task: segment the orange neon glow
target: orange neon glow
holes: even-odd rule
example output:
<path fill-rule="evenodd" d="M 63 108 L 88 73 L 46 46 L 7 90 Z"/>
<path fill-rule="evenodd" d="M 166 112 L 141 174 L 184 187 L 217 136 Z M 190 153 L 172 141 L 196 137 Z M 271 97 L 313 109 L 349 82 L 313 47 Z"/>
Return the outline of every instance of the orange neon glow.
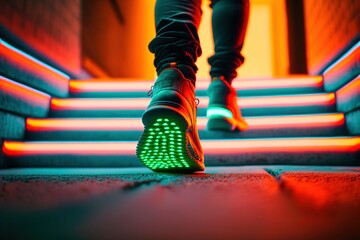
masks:
<path fill-rule="evenodd" d="M 338 96 L 339 96 L 343 97 L 347 99 L 357 95 L 359 91 L 360 87 L 360 76 L 359 74 L 356 78 L 342 88 L 337 91 L 336 94 Z"/>
<path fill-rule="evenodd" d="M 3 152 L 8 156 L 15 156 L 30 155 L 34 154 L 38 155 L 55 154 L 64 154 L 81 155 L 85 154 L 98 155 L 131 155 L 135 154 L 136 142 L 20 142 L 4 141 L 3 148 Z"/>
<path fill-rule="evenodd" d="M 323 83 L 322 76 L 315 76 L 313 77 L 305 76 L 303 77 L 289 77 L 285 78 L 267 79 L 251 79 L 247 80 L 243 79 L 236 79 L 232 82 L 232 86 L 238 90 L 265 89 L 293 88 L 308 87 L 321 87 Z M 197 81 L 195 86 L 199 89 L 207 89 L 209 82 L 207 81 Z"/>
<path fill-rule="evenodd" d="M 245 118 L 245 119 L 249 126 L 248 130 L 270 129 L 281 128 L 296 128 L 319 127 L 323 127 L 340 126 L 344 124 L 345 119 L 343 113 L 334 113 L 330 114 L 306 115 L 284 116 L 269 116 L 261 117 Z M 199 129 L 205 129 L 207 120 L 206 118 L 198 118 L 198 123 Z"/>
<path fill-rule="evenodd" d="M 322 93 L 320 94 L 293 95 L 285 96 L 274 96 L 254 97 L 238 98 L 237 101 L 240 108 L 263 107 L 276 107 L 299 106 L 310 106 L 319 104 L 324 105 L 330 105 L 335 103 L 335 93 Z M 199 107 L 207 107 L 208 103 L 208 98 L 200 98 Z"/>
<path fill-rule="evenodd" d="M 27 130 L 35 131 L 68 130 L 95 130 L 107 130 L 111 131 L 120 130 L 142 130 L 143 126 L 140 118 L 129 118 L 107 119 L 98 119 L 94 118 L 84 119 L 40 119 L 28 118 L 26 121 Z"/>
<path fill-rule="evenodd" d="M 149 91 L 153 82 L 147 81 L 148 82 L 143 81 L 139 82 L 126 82 L 125 79 L 93 79 L 89 80 L 84 80 L 80 81 L 76 80 L 70 80 L 70 91 L 74 93 L 81 92 L 114 92 L 139 91 L 139 92 L 144 91 Z"/>
<path fill-rule="evenodd" d="M 354 152 L 360 150 L 360 137 L 338 137 L 336 138 L 292 138 L 270 139 L 235 140 L 224 140 L 220 141 L 216 140 L 212 140 L 202 141 L 202 145 L 206 154 L 236 154 L 254 152 L 258 153 L 263 152 L 315 152 L 313 151 L 320 152 Z"/>
<path fill-rule="evenodd" d="M 45 101 L 47 105 L 50 100 L 50 96 L 46 94 L 36 90 L 10 80 L 6 78 L 0 76 L 0 88 L 5 90 L 3 91 L 8 95 L 10 95 L 18 99 L 21 99 L 26 102 L 33 103 L 34 105 L 38 104 L 39 105 L 43 105 Z"/>
<path fill-rule="evenodd" d="M 354 63 L 359 55 L 360 51 L 360 41 L 354 46 L 344 55 L 325 70 L 323 74 L 325 77 L 328 76 L 334 76 L 333 78 L 336 82 L 336 77 L 340 77 L 342 73 L 343 74 L 344 74 L 344 70 L 348 70 L 349 71 L 352 67 Z"/>
<path fill-rule="evenodd" d="M 360 150 L 360 137 L 338 137 L 334 138 L 292 138 L 270 139 L 225 140 L 203 140 L 202 144 L 205 154 L 226 154 L 257 153 L 276 153 L 291 152 L 296 153 L 315 152 L 356 152 Z M 134 155 L 137 141 L 125 142 L 26 142 L 4 141 L 3 148 L 3 152 L 6 156 L 13 157 L 17 156 L 36 155 L 58 154 L 85 155 Z"/>
<path fill-rule="evenodd" d="M 249 125 L 249 129 L 282 128 L 300 128 L 313 127 L 340 126 L 344 124 L 345 119 L 343 113 L 334 113 L 332 114 L 306 115 L 294 116 L 279 116 L 259 118 L 245 118 Z"/>
<path fill-rule="evenodd" d="M 150 98 L 137 98 L 105 99 L 96 99 L 92 98 L 82 99 L 61 99 L 53 98 L 51 102 L 51 108 L 57 110 L 128 110 L 132 109 L 137 110 L 144 110 L 150 102 Z M 238 98 L 238 104 L 240 108 L 263 107 L 275 107 L 298 106 L 327 105 L 335 104 L 335 93 L 322 93 L 320 94 L 294 95 L 288 96 L 274 96 L 256 97 Z M 204 108 L 208 106 L 208 98 L 202 97 L 198 106 Z"/>
<path fill-rule="evenodd" d="M 0 54 L 10 59 L 17 65 L 22 67 L 23 68 L 40 75 L 47 79 L 47 81 L 55 82 L 59 81 L 68 82 L 68 78 L 65 77 L 58 73 L 47 68 L 27 57 L 22 55 L 11 49 L 2 44 L 0 44 Z"/>
<path fill-rule="evenodd" d="M 140 118 L 112 118 L 98 119 L 94 118 L 82 119 L 40 119 L 28 118 L 26 121 L 27 130 L 34 131 L 73 131 L 90 130 L 94 131 L 101 130 L 115 131 L 126 130 L 143 130 L 143 125 Z M 344 124 L 344 115 L 341 113 L 333 113 L 331 114 L 305 115 L 293 116 L 280 116 L 268 117 L 246 118 L 246 120 L 249 125 L 249 130 L 283 128 L 295 128 L 318 127 L 323 127 L 340 126 Z M 198 118 L 198 129 L 202 130 L 206 129 L 207 118 Z"/>
<path fill-rule="evenodd" d="M 130 109 L 137 110 L 141 110 L 145 109 L 150 100 L 150 99 L 139 98 L 133 99 L 94 99 L 90 98 L 86 99 L 61 99 L 53 98 L 51 102 L 51 108 L 57 110 L 55 109 L 66 110 L 81 110 L 85 109 L 94 110 L 132 110 Z"/>
<path fill-rule="evenodd" d="M 153 82 L 152 81 L 130 82 L 125 79 L 93 79 L 89 80 L 70 80 L 70 91 L 74 93 L 87 92 L 118 92 L 135 91 L 140 92 L 149 91 Z M 323 82 L 321 76 L 309 77 L 292 77 L 276 79 L 270 79 L 234 80 L 232 85 L 235 89 L 240 90 L 260 89 L 283 88 L 311 87 L 321 87 Z M 208 88 L 209 82 L 208 80 L 198 80 L 195 87 L 199 90 L 205 90 Z"/>

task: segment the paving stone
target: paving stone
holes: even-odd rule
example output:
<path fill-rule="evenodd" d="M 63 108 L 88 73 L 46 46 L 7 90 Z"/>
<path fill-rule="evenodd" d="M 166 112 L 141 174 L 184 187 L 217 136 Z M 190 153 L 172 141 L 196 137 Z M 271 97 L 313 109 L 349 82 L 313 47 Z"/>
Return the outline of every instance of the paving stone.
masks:
<path fill-rule="evenodd" d="M 299 172 L 295 171 L 286 171 L 280 174 L 280 178 L 283 188 L 287 191 L 301 204 L 308 208 L 311 208 L 322 211 L 327 211 L 340 208 L 351 208 L 360 212 L 360 172 L 347 171 L 341 172 L 313 172 L 308 170 Z"/>
<path fill-rule="evenodd" d="M 203 173 L 185 175 L 177 174 L 156 174 L 144 169 L 78 169 L 33 169 L 13 169 L 1 170 L 0 193 L 0 239 L 26 238 L 38 239 L 197 239 L 355 239 L 360 236 L 357 227 L 359 212 L 359 178 L 360 172 L 359 168 L 311 167 L 294 167 L 276 166 L 267 168 L 252 166 L 248 167 L 210 167 Z M 338 186 L 331 190 L 331 185 Z"/>

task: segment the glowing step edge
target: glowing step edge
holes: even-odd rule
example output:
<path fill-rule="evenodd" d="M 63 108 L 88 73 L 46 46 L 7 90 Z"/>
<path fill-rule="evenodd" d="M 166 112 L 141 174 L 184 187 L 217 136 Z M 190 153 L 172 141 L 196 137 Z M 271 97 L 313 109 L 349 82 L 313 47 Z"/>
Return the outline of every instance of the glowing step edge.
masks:
<path fill-rule="evenodd" d="M 97 92 L 143 92 L 148 91 L 154 83 L 153 81 L 138 81 L 130 82 L 125 79 L 91 79 L 87 80 L 70 80 L 70 91 L 74 93 Z M 232 86 L 237 90 L 249 90 L 262 89 L 285 88 L 317 87 L 322 87 L 323 81 L 322 76 L 298 76 L 296 77 L 281 78 L 271 79 L 234 79 Z M 196 84 L 196 90 L 204 90 L 208 88 L 209 82 L 208 80 L 198 80 Z"/>
<path fill-rule="evenodd" d="M 119 98 L 101 99 L 89 98 L 79 99 L 73 98 L 65 99 L 53 98 L 51 102 L 51 109 L 56 110 L 145 110 L 150 101 L 150 98 Z M 240 108 L 272 107 L 306 106 L 321 105 L 331 105 L 335 103 L 335 93 L 321 93 L 319 94 L 303 94 L 299 95 L 277 96 L 255 97 L 250 97 L 238 98 L 237 101 Z M 200 102 L 198 107 L 203 108 L 207 107 L 209 98 L 203 97 L 199 98 Z"/>
<path fill-rule="evenodd" d="M 63 119 L 44 119 L 28 118 L 26 121 L 26 126 L 27 130 L 32 131 L 91 131 L 122 131 L 143 130 L 143 125 L 140 118 L 89 118 L 81 119 L 77 118 Z M 302 115 L 286 116 L 253 117 L 245 118 L 249 126 L 249 130 L 279 128 L 295 128 L 318 127 L 330 127 L 343 126 L 345 119 L 343 113 L 332 113 L 330 114 Z M 202 130 L 206 128 L 207 118 L 197 118 L 198 129 Z"/>
<path fill-rule="evenodd" d="M 359 152 L 360 148 L 360 137 L 334 137 L 332 138 L 293 138 L 261 139 L 239 140 L 206 140 L 202 141 L 202 146 L 204 150 L 205 154 L 212 155 L 220 154 L 263 153 L 275 153 L 279 152 L 292 153 L 325 152 Z M 100 156 L 115 155 L 134 155 L 137 141 L 109 142 L 19 142 L 6 140 L 3 144 L 3 153 L 9 157 L 17 157 L 35 155 L 81 155 L 85 156 L 92 155 Z"/>
<path fill-rule="evenodd" d="M 21 50 L 13 46 L 2 39 L 0 37 L 0 52 L 8 56 L 10 56 L 17 59 L 23 63 L 33 67 L 33 68 L 40 69 L 43 71 L 53 75 L 59 78 L 65 79 L 67 82 L 70 78 L 69 75 L 57 69 L 56 69 L 45 63 L 28 54 Z"/>

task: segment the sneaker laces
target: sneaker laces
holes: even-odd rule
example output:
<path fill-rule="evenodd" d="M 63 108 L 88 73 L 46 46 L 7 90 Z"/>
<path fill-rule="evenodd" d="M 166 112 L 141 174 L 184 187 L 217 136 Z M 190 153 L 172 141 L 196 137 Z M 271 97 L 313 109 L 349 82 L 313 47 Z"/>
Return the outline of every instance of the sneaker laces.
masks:
<path fill-rule="evenodd" d="M 195 98 L 195 102 L 196 106 L 195 105 L 196 109 L 200 103 L 200 102 L 199 98 Z"/>
<path fill-rule="evenodd" d="M 153 84 L 147 94 L 147 96 L 152 97 L 153 93 L 153 89 L 154 87 Z"/>

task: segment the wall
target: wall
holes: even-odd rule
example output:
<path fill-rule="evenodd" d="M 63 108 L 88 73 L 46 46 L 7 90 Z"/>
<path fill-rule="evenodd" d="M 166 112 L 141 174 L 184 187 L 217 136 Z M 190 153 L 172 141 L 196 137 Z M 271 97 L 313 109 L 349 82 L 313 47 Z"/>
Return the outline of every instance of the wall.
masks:
<path fill-rule="evenodd" d="M 76 74 L 80 73 L 80 56 L 81 52 L 80 45 L 80 0 L 54 0 L 56 1 L 42 0 L 29 1 L 25 0 L 1 0 L 0 15 L 0 26 L 7 31 L 13 34 L 27 45 L 34 51 L 70 72 Z M 2 37 L 6 39 L 9 35 L 2 32 Z"/>
<path fill-rule="evenodd" d="M 92 6 L 94 13 L 87 13 L 84 7 L 84 32 L 84 67 L 93 69 L 97 76 L 102 77 L 110 76 L 115 77 L 150 79 L 155 78 L 155 71 L 153 64 L 154 56 L 148 51 L 148 44 L 155 35 L 154 16 L 155 0 L 141 0 L 135 1 L 117 0 L 124 21 L 123 25 L 118 23 L 108 1 L 87 0 L 84 4 L 91 2 L 98 7 Z M 240 78 L 287 76 L 289 66 L 288 61 L 287 33 L 285 4 L 285 0 L 251 0 L 249 25 L 243 52 L 246 58 L 245 64 L 238 71 Z M 209 78 L 209 66 L 206 59 L 213 54 L 213 44 L 211 28 L 211 10 L 208 6 L 209 1 L 203 0 L 203 16 L 199 30 L 199 34 L 203 51 L 203 55 L 198 59 L 197 64 L 199 68 L 198 75 L 199 80 Z M 87 29 L 86 25 L 87 15 L 93 18 Z M 104 16 L 97 19 L 96 14 Z"/>
<path fill-rule="evenodd" d="M 287 30 L 285 4 L 285 0 L 250 0 L 250 11 L 249 22 L 243 50 L 243 54 L 245 57 L 245 62 L 238 70 L 238 78 L 278 77 L 288 75 L 289 66 L 288 59 Z M 203 1 L 203 16 L 199 31 L 199 35 L 203 51 L 203 55 L 198 59 L 197 63 L 199 70 L 197 75 L 199 79 L 205 79 L 209 78 L 209 73 L 210 67 L 207 62 L 207 58 L 213 54 L 213 44 L 211 28 L 211 9 L 207 6 L 209 1 Z"/>
<path fill-rule="evenodd" d="M 360 1 L 352 0 L 304 0 L 304 8 L 305 20 L 307 55 L 308 70 L 310 74 L 317 74 L 322 72 L 337 57 L 346 51 L 351 45 L 360 40 Z"/>

